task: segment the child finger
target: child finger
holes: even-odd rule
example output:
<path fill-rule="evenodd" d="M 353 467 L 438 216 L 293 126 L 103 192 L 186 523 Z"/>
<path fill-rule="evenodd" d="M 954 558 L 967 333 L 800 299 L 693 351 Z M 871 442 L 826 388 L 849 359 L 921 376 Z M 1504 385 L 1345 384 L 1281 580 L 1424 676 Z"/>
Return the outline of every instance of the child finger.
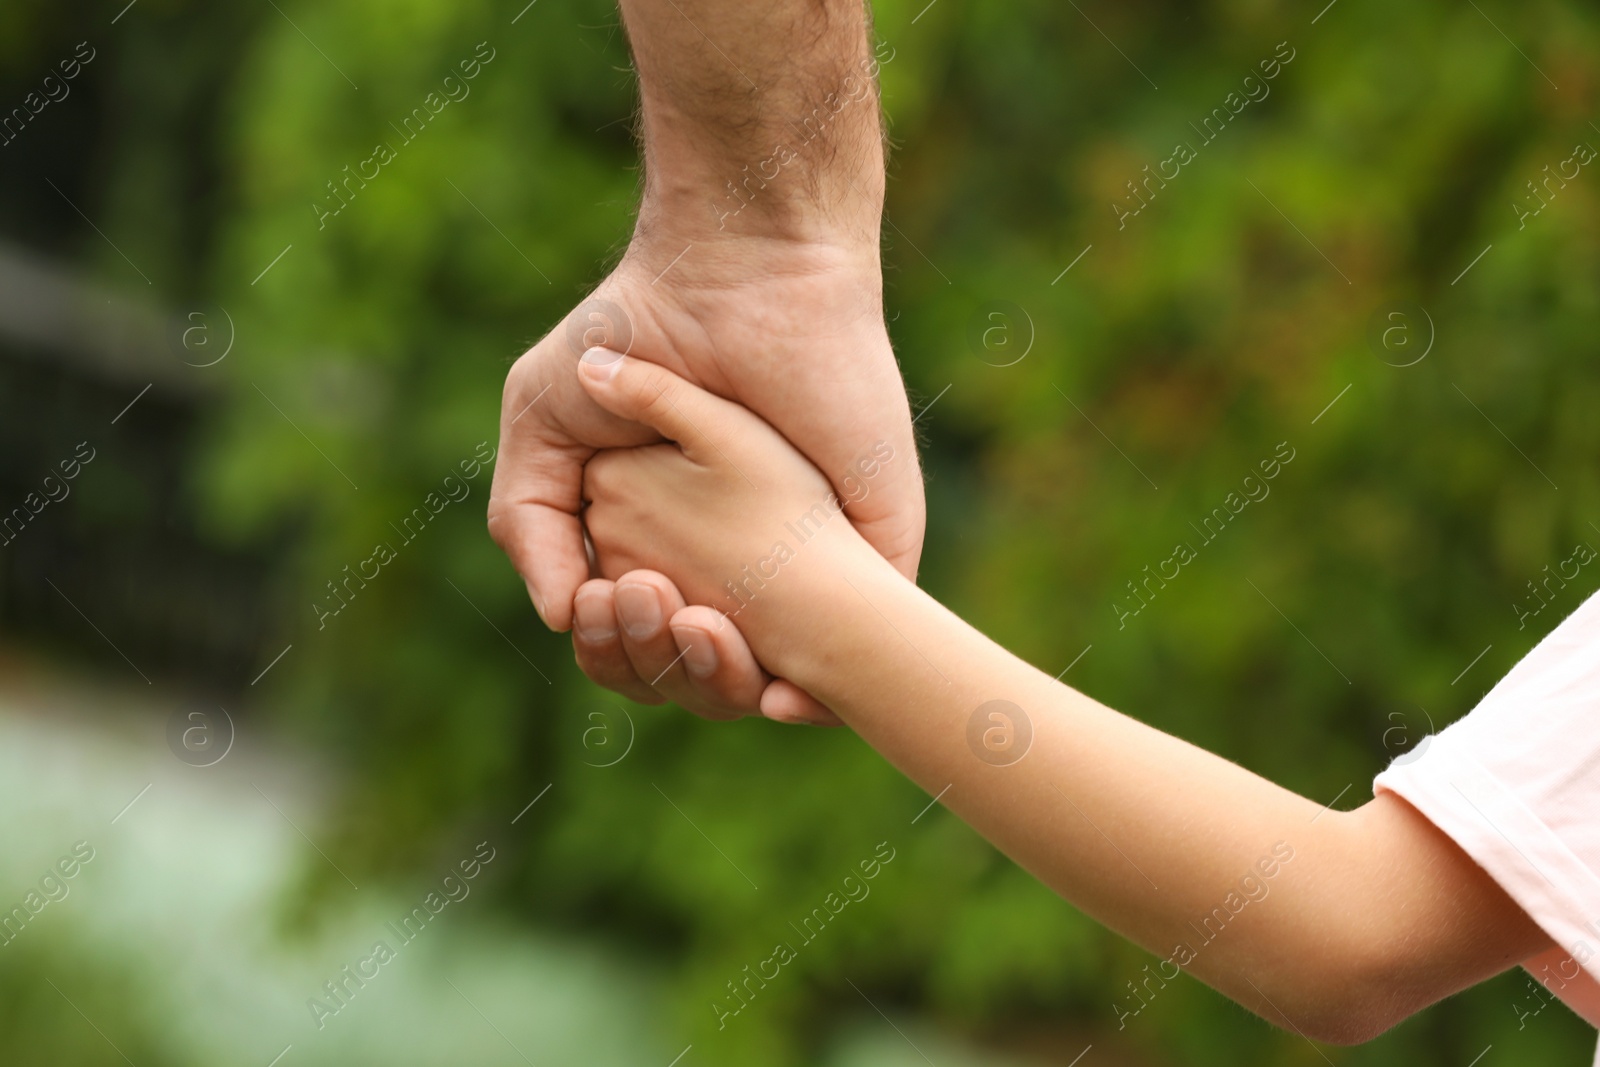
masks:
<path fill-rule="evenodd" d="M 650 427 L 677 444 L 690 459 L 704 460 L 716 457 L 720 450 L 704 433 L 704 427 L 725 424 L 729 419 L 752 418 L 743 408 L 710 393 L 653 362 L 598 348 L 585 352 L 579 364 L 579 377 L 594 400 L 613 415 Z"/>

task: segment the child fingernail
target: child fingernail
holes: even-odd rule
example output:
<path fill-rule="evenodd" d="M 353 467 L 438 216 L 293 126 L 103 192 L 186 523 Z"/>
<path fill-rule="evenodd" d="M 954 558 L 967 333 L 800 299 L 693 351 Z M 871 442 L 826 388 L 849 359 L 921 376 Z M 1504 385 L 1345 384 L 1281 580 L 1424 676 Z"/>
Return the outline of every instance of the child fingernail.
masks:
<path fill-rule="evenodd" d="M 675 640 L 683 649 L 683 660 L 691 674 L 701 677 L 709 675 L 717 669 L 717 656 L 709 635 L 698 629 L 686 627 L 673 629 Z"/>
<path fill-rule="evenodd" d="M 618 372 L 624 357 L 619 353 L 604 348 L 591 348 L 581 356 L 579 371 L 594 381 L 608 381 Z"/>

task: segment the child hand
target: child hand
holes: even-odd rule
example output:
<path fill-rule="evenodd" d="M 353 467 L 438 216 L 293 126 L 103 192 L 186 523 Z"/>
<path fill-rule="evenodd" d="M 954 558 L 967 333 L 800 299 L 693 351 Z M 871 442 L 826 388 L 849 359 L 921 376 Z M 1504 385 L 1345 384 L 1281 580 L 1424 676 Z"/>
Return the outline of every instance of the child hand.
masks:
<path fill-rule="evenodd" d="M 585 521 L 603 575 L 614 578 L 638 568 L 661 571 L 676 581 L 688 601 L 739 615 L 739 625 L 764 663 L 781 674 L 762 649 L 763 620 L 779 615 L 781 605 L 812 606 L 817 579 L 878 557 L 841 514 L 842 504 L 823 475 L 775 430 L 743 407 L 702 390 L 655 364 L 596 348 L 586 353 L 578 368 L 581 382 L 598 404 L 617 416 L 649 426 L 673 443 L 603 451 L 589 461 L 584 476 Z M 876 453 L 867 449 L 857 471 L 869 479 L 894 452 L 881 443 Z M 849 489 L 854 500 L 866 496 L 867 482 L 857 481 L 862 490 Z"/>

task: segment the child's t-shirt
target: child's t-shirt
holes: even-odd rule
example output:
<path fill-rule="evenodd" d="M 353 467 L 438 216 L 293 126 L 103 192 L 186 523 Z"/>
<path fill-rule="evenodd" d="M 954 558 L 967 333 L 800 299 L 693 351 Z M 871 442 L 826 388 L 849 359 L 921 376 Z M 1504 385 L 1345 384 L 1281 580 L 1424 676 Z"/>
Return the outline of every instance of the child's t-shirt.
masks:
<path fill-rule="evenodd" d="M 1373 791 L 1390 791 L 1409 802 L 1456 842 L 1549 934 L 1557 946 L 1523 963 L 1524 969 L 1587 1021 L 1600 1027 L 1600 596 L 1591 597 L 1532 650 L 1470 713 L 1396 760 L 1375 779 Z M 1543 1006 L 1537 993 L 1515 1011 L 1525 1019 Z"/>

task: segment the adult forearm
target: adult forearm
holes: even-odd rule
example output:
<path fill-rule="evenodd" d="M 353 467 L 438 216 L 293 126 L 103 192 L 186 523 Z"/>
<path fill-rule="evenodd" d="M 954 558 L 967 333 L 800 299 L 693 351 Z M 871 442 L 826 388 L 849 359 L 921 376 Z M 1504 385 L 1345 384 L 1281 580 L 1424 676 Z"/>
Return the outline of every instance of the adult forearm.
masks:
<path fill-rule="evenodd" d="M 738 0 L 621 0 L 622 15 L 631 41 L 641 90 L 645 190 L 640 216 L 640 234 L 696 235 L 711 232 L 827 242 L 876 242 L 883 195 L 883 147 L 876 74 L 885 56 L 871 47 L 868 11 L 862 0 L 781 0 L 757 5 Z"/>

